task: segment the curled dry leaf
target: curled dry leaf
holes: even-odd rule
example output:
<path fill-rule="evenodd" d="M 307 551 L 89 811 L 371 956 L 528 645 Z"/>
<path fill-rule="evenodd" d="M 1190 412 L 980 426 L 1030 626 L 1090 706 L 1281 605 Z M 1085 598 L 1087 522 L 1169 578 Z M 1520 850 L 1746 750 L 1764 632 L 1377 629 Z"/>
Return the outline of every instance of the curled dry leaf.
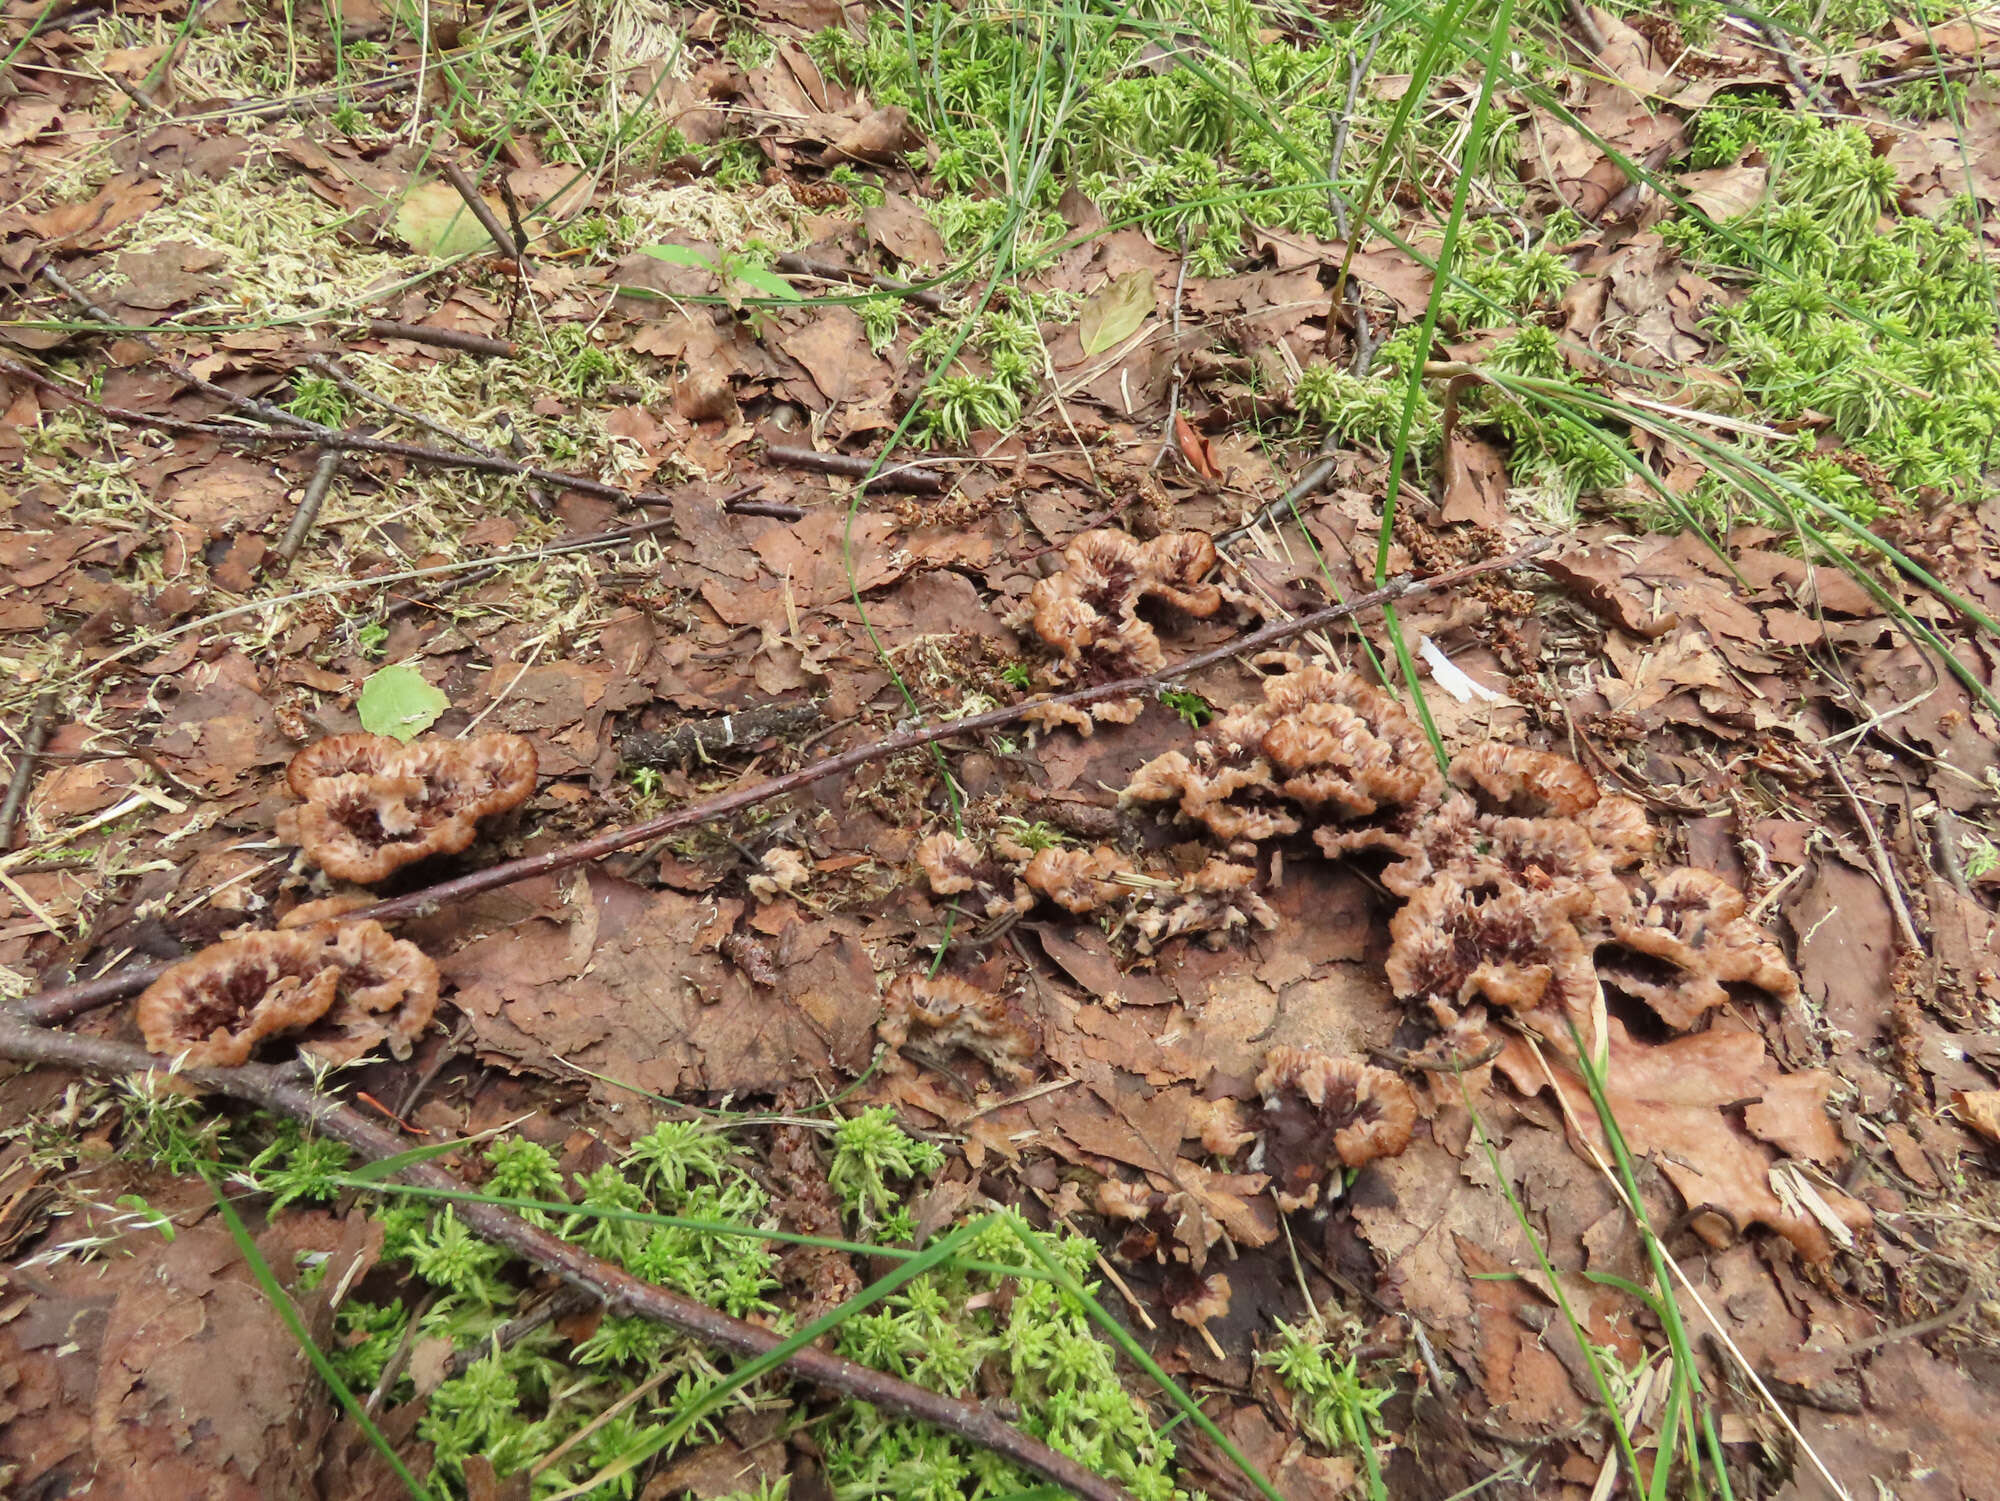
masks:
<path fill-rule="evenodd" d="M 287 768 L 287 782 L 303 804 L 279 814 L 278 836 L 301 846 L 307 859 L 337 878 L 368 885 L 401 867 L 434 854 L 461 852 L 473 842 L 479 819 L 519 806 L 533 791 L 538 759 L 531 743 L 517 734 L 489 734 L 462 740 L 422 740 L 406 745 L 388 736 L 345 734 L 327 738 L 297 753 Z"/>

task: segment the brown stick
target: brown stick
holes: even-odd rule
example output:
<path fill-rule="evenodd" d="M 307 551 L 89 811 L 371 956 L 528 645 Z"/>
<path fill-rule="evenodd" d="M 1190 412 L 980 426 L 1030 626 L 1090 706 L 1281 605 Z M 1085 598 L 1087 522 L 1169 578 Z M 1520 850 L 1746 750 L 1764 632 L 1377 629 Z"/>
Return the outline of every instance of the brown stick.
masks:
<path fill-rule="evenodd" d="M 111 406 L 92 400 L 79 388 L 0 355 L 0 372 L 15 376 L 110 419 L 172 431 L 199 433 L 249 445 L 279 442 L 319 445 L 328 449 L 401 458 L 410 462 L 510 476 L 520 476 L 634 507 L 672 505 L 676 496 L 652 492 L 632 492 L 590 477 L 528 465 L 496 455 L 451 452 L 427 446 L 368 437 L 293 418 L 294 428 L 268 429 L 237 424 L 192 422 Z M 225 400 L 247 400 L 222 391 Z"/>
<path fill-rule="evenodd" d="M 517 243 L 480 194 L 477 186 L 455 161 L 446 158 L 443 164 L 443 173 L 497 248 L 519 264 L 525 272 L 529 267 L 525 247 Z"/>
<path fill-rule="evenodd" d="M 279 571 L 288 570 L 316 521 L 326 495 L 343 462 L 342 456 L 338 451 L 330 450 L 322 453 L 304 490 L 299 505 L 279 542 L 272 552 L 272 567 Z"/>
<path fill-rule="evenodd" d="M 435 328 L 370 318 L 365 325 L 372 336 L 384 339 L 403 340 L 491 358 L 512 358 L 516 352 L 512 341 L 446 328 Z"/>
<path fill-rule="evenodd" d="M 11 850 L 14 826 L 32 784 L 34 768 L 49 735 L 57 700 L 56 688 L 51 684 L 38 695 L 24 733 L 18 759 L 13 769 L 4 799 L 0 804 L 0 850 Z"/>
<path fill-rule="evenodd" d="M 645 1318 L 742 1357 L 754 1358 L 782 1343 L 782 1335 L 651 1284 L 501 1209 L 468 1198 L 454 1202 L 456 1216 L 483 1239 L 530 1261 L 602 1301 L 611 1314 Z M 941 1395 L 808 1346 L 789 1356 L 781 1367 L 794 1377 L 953 1433 L 1092 1501 L 1127 1501 L 1123 1490 L 1001 1421 L 982 1407 Z M 252 1064 L 230 1069 L 185 1069 L 172 1076 L 199 1088 L 247 1102 L 310 1126 L 375 1162 L 403 1153 L 408 1144 L 331 1097 L 317 1094 L 278 1068 Z M 0 1015 L 0 1058 L 33 1065 L 53 1065 L 113 1078 L 162 1069 L 164 1061 L 135 1046 L 38 1030 L 11 1016 Z M 412 1185 L 457 1194 L 471 1194 L 465 1182 L 432 1162 L 402 1168 L 399 1177 Z"/>
<path fill-rule="evenodd" d="M 784 253 L 777 256 L 774 263 L 780 271 L 836 282 L 846 282 L 896 293 L 904 300 L 934 311 L 942 309 L 943 295 L 934 290 L 915 287 L 905 282 L 857 268 L 817 261 L 796 253 Z"/>
<path fill-rule="evenodd" d="M 236 410 L 280 426 L 306 432 L 329 432 L 333 431 L 276 406 L 236 393 L 199 375 L 183 361 L 167 351 L 147 333 L 140 331 L 124 334 L 134 338 L 152 353 L 179 379 Z M 43 262 L 38 273 L 88 316 L 106 327 L 107 332 L 119 329 L 118 321 L 92 301 L 49 262 Z"/>
<path fill-rule="evenodd" d="M 1512 554 L 1423 579 L 1401 579 L 1373 592 L 1290 619 L 1271 623 L 1245 636 L 1151 673 L 910 730 L 827 758 L 821 762 L 566 846 L 511 861 L 353 911 L 340 920 L 389 920 L 434 912 L 489 890 L 564 870 L 692 826 L 717 820 L 876 760 L 956 736 L 999 728 L 1019 721 L 1035 710 L 1056 707 L 1082 708 L 1106 700 L 1140 695 L 1200 669 L 1275 645 L 1387 603 L 1452 586 L 1474 576 L 1514 566 L 1556 545 L 1559 539 L 1548 536 Z M 42 992 L 17 1002 L 14 1012 L 34 1024 L 50 1026 L 138 992 L 171 967 L 160 964 Z"/>
<path fill-rule="evenodd" d="M 866 456 L 822 452 L 814 449 L 783 445 L 767 445 L 765 455 L 769 461 L 780 466 L 811 470 L 859 479 L 867 477 L 880 461 Z M 939 494 L 948 486 L 948 479 L 939 472 L 909 464 L 885 466 L 868 481 L 870 489 Z"/>

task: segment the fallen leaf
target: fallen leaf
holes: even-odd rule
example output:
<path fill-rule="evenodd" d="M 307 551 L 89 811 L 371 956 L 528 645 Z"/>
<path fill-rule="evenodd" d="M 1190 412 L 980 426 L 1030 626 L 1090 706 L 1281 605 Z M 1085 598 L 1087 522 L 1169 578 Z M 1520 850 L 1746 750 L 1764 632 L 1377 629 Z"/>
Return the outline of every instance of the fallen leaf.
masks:
<path fill-rule="evenodd" d="M 493 250 L 493 242 L 458 193 L 447 183 L 431 182 L 415 186 L 404 198 L 394 217 L 394 231 L 414 251 L 444 259 Z"/>
<path fill-rule="evenodd" d="M 1183 456 L 1198 475 L 1204 478 L 1213 479 L 1218 477 L 1206 440 L 1187 420 L 1184 414 L 1175 412 L 1175 431 L 1177 444 Z"/>
<path fill-rule="evenodd" d="M 889 162 L 908 146 L 912 139 L 907 110 L 899 106 L 877 108 L 858 121 L 821 153 L 822 165 L 833 166 L 845 161 Z"/>
<path fill-rule="evenodd" d="M 1142 267 L 1114 279 L 1087 300 L 1080 314 L 1079 326 L 1083 351 L 1087 355 L 1095 355 L 1118 344 L 1135 332 L 1154 310 L 1156 294 L 1153 269 Z"/>
<path fill-rule="evenodd" d="M 1738 166 L 1685 173 L 1679 180 L 1679 185 L 1692 205 L 1713 220 L 1722 221 L 1733 219 L 1745 214 L 1762 202 L 1768 185 L 1768 169 L 1763 166 Z"/>
<path fill-rule="evenodd" d="M 1990 1141 L 2000 1144 L 2000 1090 L 1958 1090 L 1952 1096 L 1953 1106 L 1960 1120 Z"/>
<path fill-rule="evenodd" d="M 397 663 L 374 672 L 364 684 L 356 704 L 362 727 L 373 734 L 386 735 L 407 743 L 432 725 L 449 705 L 448 696 L 430 684 L 414 666 Z"/>

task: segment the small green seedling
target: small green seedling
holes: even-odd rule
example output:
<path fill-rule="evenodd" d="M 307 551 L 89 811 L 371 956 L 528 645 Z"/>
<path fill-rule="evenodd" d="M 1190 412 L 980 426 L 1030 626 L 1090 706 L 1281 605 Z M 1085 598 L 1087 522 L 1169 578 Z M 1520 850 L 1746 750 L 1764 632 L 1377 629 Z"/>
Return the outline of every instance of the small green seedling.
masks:
<path fill-rule="evenodd" d="M 799 302 L 802 295 L 786 278 L 762 264 L 754 256 L 724 251 L 718 260 L 686 246 L 649 244 L 638 247 L 643 253 L 672 264 L 711 272 L 721 280 L 724 297 L 732 308 L 740 310 L 746 296 L 777 302 Z"/>
<path fill-rule="evenodd" d="M 1200 728 L 1212 718 L 1214 709 L 1202 695 L 1192 690 L 1176 688 L 1161 689 L 1159 701 L 1192 728 Z"/>

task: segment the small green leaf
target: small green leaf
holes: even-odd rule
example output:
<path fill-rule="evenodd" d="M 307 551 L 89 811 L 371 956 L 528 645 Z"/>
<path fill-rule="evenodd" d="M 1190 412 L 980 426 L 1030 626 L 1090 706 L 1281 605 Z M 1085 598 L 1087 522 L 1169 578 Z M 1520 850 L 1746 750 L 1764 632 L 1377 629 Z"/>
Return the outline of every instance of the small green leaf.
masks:
<path fill-rule="evenodd" d="M 721 270 L 712 259 L 689 247 L 676 245 L 644 245 L 637 248 L 643 253 L 669 263 L 691 268 L 715 271 Z"/>
<path fill-rule="evenodd" d="M 1154 272 L 1149 268 L 1140 268 L 1118 277 L 1090 297 L 1081 310 L 1079 328 L 1083 350 L 1088 355 L 1095 355 L 1116 345 L 1136 331 L 1155 308 Z"/>
<path fill-rule="evenodd" d="M 765 268 L 749 264 L 732 266 L 730 273 L 734 280 L 751 291 L 766 297 L 789 301 L 800 301 L 800 293 L 786 278 Z"/>
<path fill-rule="evenodd" d="M 406 742 L 434 724 L 450 703 L 445 694 L 428 683 L 417 669 L 406 663 L 384 667 L 370 676 L 362 688 L 357 707 L 362 726 L 371 733 L 387 735 Z"/>

